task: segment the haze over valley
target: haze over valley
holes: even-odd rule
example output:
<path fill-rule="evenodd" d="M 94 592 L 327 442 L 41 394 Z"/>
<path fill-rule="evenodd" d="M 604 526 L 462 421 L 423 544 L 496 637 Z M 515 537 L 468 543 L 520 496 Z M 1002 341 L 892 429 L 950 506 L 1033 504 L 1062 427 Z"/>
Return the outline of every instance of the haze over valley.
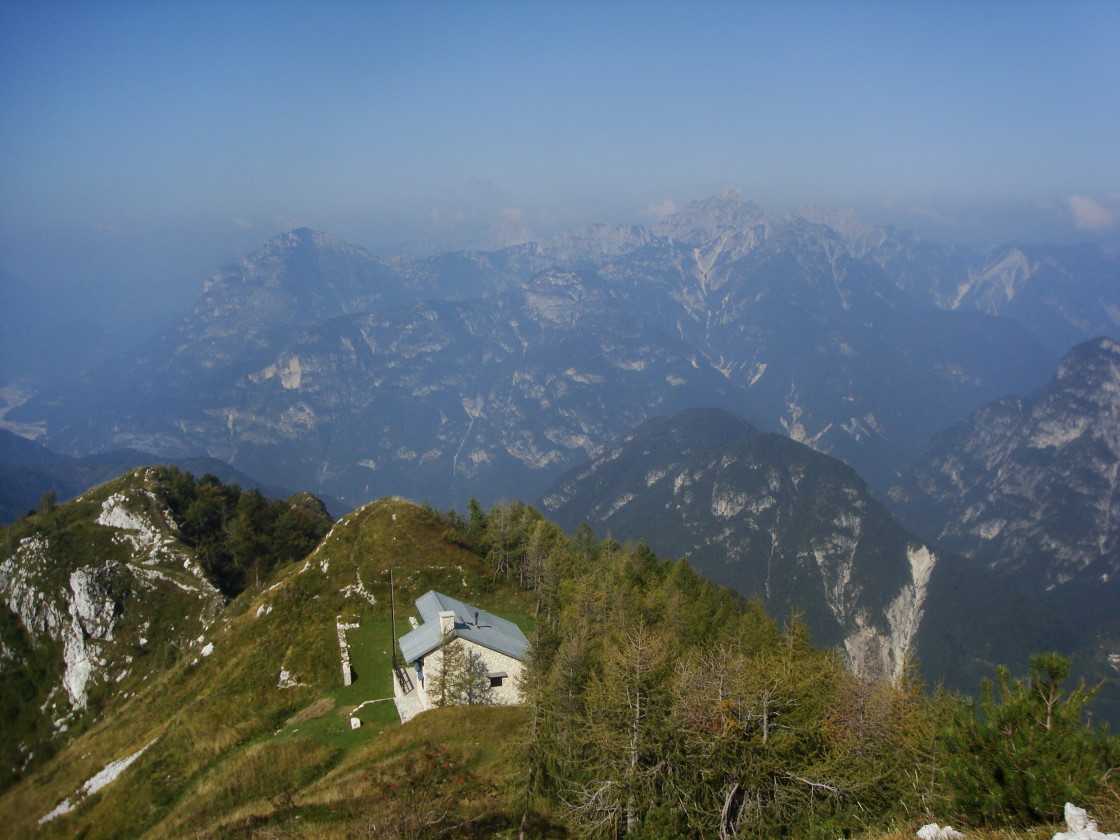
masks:
<path fill-rule="evenodd" d="M 0 672 L 0 818 L 24 837 L 848 837 L 869 840 L 959 836 L 932 823 L 951 818 L 978 840 L 1052 836 L 1063 813 L 1072 838 L 1098 837 L 1071 801 L 1120 826 L 1120 742 L 1099 724 L 1120 722 L 1120 43 L 1116 3 L 925 5 L 882 3 L 314 4 L 284 0 L 266 5 L 6 3 L 0 9 Z M 455 640 L 492 638 L 479 615 L 516 630 L 516 679 Z M 398 644 L 412 602 L 441 606 L 420 653 Z M 398 704 L 417 686 L 440 701 L 421 713 Z"/>

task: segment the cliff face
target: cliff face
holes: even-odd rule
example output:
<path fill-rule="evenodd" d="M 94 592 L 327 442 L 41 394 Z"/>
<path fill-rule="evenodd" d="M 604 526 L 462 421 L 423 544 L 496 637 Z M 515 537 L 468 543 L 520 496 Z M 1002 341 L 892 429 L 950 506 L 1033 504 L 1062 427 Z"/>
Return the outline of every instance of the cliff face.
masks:
<path fill-rule="evenodd" d="M 42 395 L 9 412 L 7 421 L 42 424 L 51 447 L 70 454 L 129 447 L 170 457 L 206 453 L 268 482 L 341 498 L 347 508 L 387 493 L 402 493 L 450 507 L 473 495 L 483 500 L 535 496 L 560 474 L 645 419 L 701 404 L 724 407 L 851 464 L 876 487 L 885 487 L 918 456 L 929 437 L 997 396 L 1039 387 L 1053 358 L 1025 328 L 934 292 L 965 276 L 966 258 L 823 211 L 774 220 L 735 193 L 692 204 L 653 229 L 601 225 L 494 252 L 457 252 L 424 259 L 377 257 L 324 234 L 301 229 L 278 237 L 239 263 L 215 271 L 195 307 L 180 323 L 64 394 Z"/>
<path fill-rule="evenodd" d="M 5 698 L 6 729 L 2 744 L 5 772 L 27 765 L 65 740 L 67 731 L 83 728 L 98 718 L 102 704 L 111 695 L 128 695 L 183 654 L 216 616 L 224 600 L 204 575 L 190 550 L 180 541 L 174 520 L 152 492 L 153 472 L 141 470 L 8 530 L 9 541 L 0 564 L 0 608 L 5 614 L 0 630 L 0 678 L 32 692 L 32 697 Z"/>
<path fill-rule="evenodd" d="M 1065 610 L 1076 609 L 1080 622 L 1113 635 L 1120 633 L 1120 623 L 1115 606 L 1120 598 L 1120 473 L 1120 344 L 1104 338 L 1078 345 L 1063 358 L 1051 383 L 1029 397 L 1009 397 L 986 406 L 965 422 L 937 437 L 918 466 L 890 491 L 889 499 L 903 521 L 946 547 L 972 557 L 1002 579 Z"/>
<path fill-rule="evenodd" d="M 986 575 L 962 559 L 935 549 L 901 529 L 850 468 L 793 440 L 760 431 L 725 412 L 705 408 L 649 422 L 606 449 L 602 455 L 563 477 L 544 497 L 542 507 L 568 528 L 586 521 L 601 534 L 624 540 L 645 540 L 660 554 L 685 557 L 703 576 L 761 600 L 772 616 L 801 612 L 818 643 L 838 647 L 857 671 L 870 676 L 900 676 L 909 658 L 918 658 L 927 677 L 969 687 L 991 661 L 1017 661 L 1037 646 L 1068 645 L 1068 635 L 1037 607 L 1000 591 Z M 962 590 L 968 599 L 985 607 L 961 609 Z"/>

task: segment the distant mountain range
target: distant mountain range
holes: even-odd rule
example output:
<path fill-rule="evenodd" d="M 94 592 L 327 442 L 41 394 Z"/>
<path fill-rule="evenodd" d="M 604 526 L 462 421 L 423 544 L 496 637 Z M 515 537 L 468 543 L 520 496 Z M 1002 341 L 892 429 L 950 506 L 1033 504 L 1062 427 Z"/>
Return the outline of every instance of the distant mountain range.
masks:
<path fill-rule="evenodd" d="M 1004 588 L 973 564 L 904 532 L 849 466 L 782 436 L 762 432 L 742 420 L 717 409 L 694 409 L 646 423 L 558 481 L 542 499 L 542 508 L 563 527 L 573 528 L 586 521 L 598 534 L 624 541 L 645 540 L 659 554 L 684 558 L 705 577 L 762 601 L 770 615 L 803 614 L 818 644 L 838 647 L 859 673 L 899 677 L 909 660 L 918 661 L 927 680 L 972 690 L 994 663 L 1022 661 L 1033 651 L 1057 647 L 1069 652 L 1079 646 L 1071 632 L 1036 603 Z"/>
<path fill-rule="evenodd" d="M 279 487 L 264 485 L 215 458 L 203 457 L 165 459 L 135 450 L 117 450 L 79 458 L 61 455 L 4 429 L 0 429 L 0 524 L 9 524 L 35 508 L 44 493 L 54 491 L 58 501 L 65 501 L 91 488 L 111 480 L 136 467 L 160 463 L 172 464 L 197 476 L 211 474 L 228 484 L 233 482 L 246 490 L 258 490 L 272 498 L 286 498 L 291 492 Z"/>
<path fill-rule="evenodd" d="M 215 270 L 191 312 L 135 349 L 23 400 L 23 390 L 0 411 L 0 522 L 7 522 L 0 559 L 0 695 L 9 729 L 0 729 L 0 788 L 28 772 L 8 812 L 64 834 L 71 811 L 92 826 L 126 801 L 132 825 L 203 825 L 211 795 L 267 773 L 267 750 L 308 749 L 285 739 L 309 725 L 331 744 L 352 743 L 351 716 L 371 724 L 386 717 L 390 580 L 398 599 L 428 590 L 493 597 L 519 613 L 535 599 L 497 578 L 469 521 L 385 496 L 403 496 L 445 507 L 534 498 L 566 529 L 589 523 L 600 537 L 646 542 L 664 558 L 684 557 L 703 576 L 762 602 L 774 618 L 800 613 L 816 644 L 836 648 L 862 675 L 898 677 L 915 661 L 928 682 L 971 691 L 998 663 L 1021 667 L 1030 654 L 1056 649 L 1072 658 L 1075 676 L 1105 681 L 1097 712 L 1120 721 L 1120 282 L 1116 259 L 1093 249 L 1010 245 L 984 252 L 936 245 L 817 207 L 773 219 L 733 192 L 683 208 L 654 227 L 600 225 L 493 252 L 456 251 L 428 258 L 382 257 L 306 228 L 285 233 L 234 265 Z M 187 533 L 214 518 L 216 495 L 185 502 L 173 493 L 181 474 L 130 468 L 159 462 L 281 496 L 312 490 L 344 517 L 303 561 L 262 577 L 231 602 L 218 591 L 210 550 Z M 354 637 L 368 678 L 354 689 L 335 687 L 343 614 L 371 619 Z M 87 795 L 89 783 L 127 756 L 151 801 Z M 237 542 L 242 573 L 265 549 L 226 521 L 224 508 L 213 530 Z M 546 556 L 551 524 L 534 523 L 536 561 Z M 71 501 L 21 519 L 50 490 Z M 341 765 L 334 747 L 315 753 L 316 774 Z M 289 809 L 296 786 L 279 780 L 272 807 Z M 329 524 L 317 500 L 301 497 L 314 521 Z M 0 348 L 31 331 L 0 332 Z M 43 430 L 35 443 L 11 432 Z"/>
<path fill-rule="evenodd" d="M 1052 381 L 1037 393 L 1023 397 L 1008 397 L 988 405 L 957 426 L 937 436 L 920 462 L 889 492 L 888 500 L 903 523 L 947 548 L 969 556 L 1000 578 L 1039 598 L 1078 623 L 1120 642 L 1120 381 L 1120 343 L 1104 338 L 1077 345 L 1063 358 Z"/>
<path fill-rule="evenodd" d="M 239 263 L 213 272 L 191 314 L 144 345 L 55 392 L 42 392 L 5 415 L 8 423 L 39 424 L 45 444 L 71 455 L 131 447 L 167 458 L 208 454 L 266 482 L 337 497 L 344 508 L 390 493 L 446 505 L 538 496 L 559 475 L 648 418 L 702 405 L 721 407 L 848 462 L 882 492 L 917 459 L 930 438 L 995 398 L 1038 389 L 1068 340 L 1117 333 L 1120 304 L 1115 261 L 1090 249 L 1004 248 L 980 255 L 861 224 L 851 216 L 812 209 L 778 220 L 731 192 L 690 205 L 653 228 L 601 225 L 494 252 L 454 252 L 428 258 L 378 257 L 324 234 L 301 229 L 278 237 Z"/>
<path fill-rule="evenodd" d="M 647 540 L 656 551 L 686 558 L 706 577 L 762 600 L 774 616 L 793 610 L 803 611 L 819 643 L 840 646 L 858 669 L 898 671 L 906 655 L 915 655 L 927 676 L 966 689 L 990 662 L 1022 660 L 1030 650 L 1056 648 L 1074 656 L 1091 681 L 1105 679 L 1104 697 L 1113 715 L 1120 709 L 1120 615 L 1120 497 L 1116 491 L 1120 457 L 1120 344 L 1106 337 L 1079 344 L 1063 358 L 1052 381 L 1033 395 L 995 400 L 957 426 L 936 437 L 922 461 L 889 492 L 887 501 L 911 533 L 905 532 L 848 467 L 783 437 L 767 434 L 720 410 L 698 409 L 647 422 L 559 480 L 543 497 L 542 508 L 569 529 L 583 522 L 618 540 Z"/>

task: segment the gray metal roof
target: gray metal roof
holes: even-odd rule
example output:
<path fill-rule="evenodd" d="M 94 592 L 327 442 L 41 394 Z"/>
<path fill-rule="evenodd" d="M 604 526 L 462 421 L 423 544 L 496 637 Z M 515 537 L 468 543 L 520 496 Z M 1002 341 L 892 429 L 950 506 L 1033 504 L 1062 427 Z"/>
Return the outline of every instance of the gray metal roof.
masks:
<path fill-rule="evenodd" d="M 522 661 L 528 649 L 528 640 L 518 626 L 512 622 L 438 592 L 432 590 L 417 598 L 415 605 L 423 621 L 421 625 L 400 638 L 399 646 L 406 662 L 411 663 L 436 649 L 443 641 L 439 619 L 439 612 L 450 611 L 455 613 L 454 635 Z"/>

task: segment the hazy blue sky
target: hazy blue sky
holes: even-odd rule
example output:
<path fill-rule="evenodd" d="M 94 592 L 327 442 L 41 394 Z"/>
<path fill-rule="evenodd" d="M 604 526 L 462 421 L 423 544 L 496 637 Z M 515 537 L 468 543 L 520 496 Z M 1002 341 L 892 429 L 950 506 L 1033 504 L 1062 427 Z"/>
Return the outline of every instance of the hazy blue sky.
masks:
<path fill-rule="evenodd" d="M 493 242 L 592 220 L 650 221 L 660 212 L 733 186 L 775 213 L 808 202 L 856 208 L 873 221 L 890 221 L 940 239 L 1116 237 L 1120 228 L 1120 2 L 511 2 L 72 2 L 2 0 L 0 9 L 0 268 L 34 283 L 147 283 L 168 295 L 196 289 L 206 269 L 240 255 L 285 228 L 304 223 L 376 249 L 477 240 L 488 229 Z"/>

